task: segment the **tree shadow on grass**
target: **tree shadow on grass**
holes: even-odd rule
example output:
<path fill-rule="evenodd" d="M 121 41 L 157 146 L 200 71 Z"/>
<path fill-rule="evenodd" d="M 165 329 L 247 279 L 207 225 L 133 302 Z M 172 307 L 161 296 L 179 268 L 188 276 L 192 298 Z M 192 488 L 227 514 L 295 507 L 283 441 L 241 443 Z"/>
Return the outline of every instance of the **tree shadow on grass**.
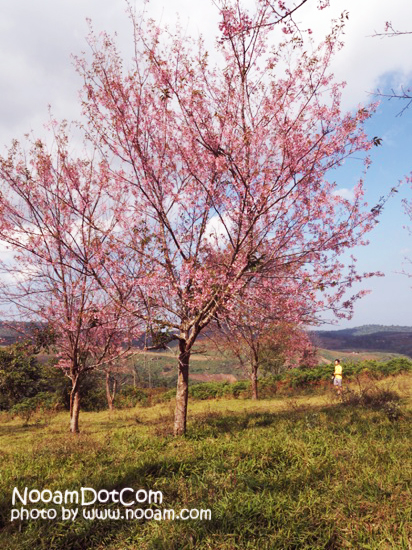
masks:
<path fill-rule="evenodd" d="M 293 406 L 288 410 L 272 412 L 262 411 L 249 411 L 241 413 L 222 413 L 213 411 L 197 415 L 194 420 L 190 423 L 186 438 L 194 440 L 199 440 L 212 437 L 218 437 L 222 434 L 230 433 L 235 434 L 250 429 L 276 426 L 281 421 L 287 420 L 292 422 L 304 419 L 307 415 L 321 412 L 325 412 L 328 416 L 336 414 L 335 409 L 340 405 L 333 405 L 329 406 L 321 405 L 311 406 Z"/>
<path fill-rule="evenodd" d="M 27 424 L 14 425 L 16 424 L 10 425 L 3 425 L 5 424 L 0 425 L 0 437 L 13 435 L 14 436 L 21 434 L 25 434 L 31 431 L 35 430 L 44 429 L 46 425 L 42 422 L 37 423 Z"/>
<path fill-rule="evenodd" d="M 126 534 L 136 530 L 136 525 L 142 525 L 145 521 L 135 519 L 126 521 L 125 519 L 113 520 L 88 520 L 82 517 L 82 506 L 78 505 L 79 511 L 78 516 L 75 521 L 58 521 L 61 516 L 61 505 L 47 505 L 48 508 L 55 507 L 57 511 L 57 519 L 53 521 L 40 519 L 10 522 L 11 512 L 11 507 L 10 493 L 0 498 L 0 527 L 3 531 L 0 541 L 1 549 L 31 550 L 35 549 L 60 550 L 81 550 L 99 548 L 117 538 L 121 532 Z M 122 478 L 113 483 L 109 472 L 106 478 L 102 478 L 98 486 L 92 486 L 98 493 L 102 488 L 110 492 L 114 490 L 119 491 L 124 488 L 131 488 L 135 491 L 142 489 L 155 491 L 156 481 L 160 480 L 171 479 L 176 476 L 183 478 L 186 472 L 194 468 L 202 459 L 179 460 L 172 458 L 158 459 L 160 460 L 150 461 L 139 467 L 131 467 Z M 86 507 L 87 509 L 96 508 L 103 509 L 108 508 L 125 510 L 121 505 L 112 503 Z M 173 490 L 168 490 L 163 499 L 169 503 L 178 497 L 178 493 Z M 149 508 L 154 506 L 146 503 L 137 503 L 131 508 Z M 133 493 L 127 492 L 127 500 L 133 499 Z M 35 508 L 36 504 L 26 505 L 27 509 Z M 77 506 L 69 504 L 65 508 Z"/>
<path fill-rule="evenodd" d="M 62 522 L 42 520 L 9 523 L 5 526 L 3 537 L 7 543 L 1 546 L 6 550 L 67 550 L 102 549 L 113 544 L 113 548 L 139 548 L 172 550 L 195 549 L 204 542 L 207 547 L 219 548 L 221 543 L 226 548 L 298 548 L 296 540 L 305 541 L 306 547 L 338 548 L 333 542 L 336 534 L 332 533 L 329 539 L 327 534 L 333 525 L 327 518 L 300 518 L 298 522 L 305 526 L 305 533 L 299 532 L 299 524 L 291 530 L 290 545 L 276 542 L 277 532 L 285 528 L 286 516 L 277 516 L 267 503 L 267 498 L 253 498 L 253 494 L 259 496 L 262 491 L 256 471 L 256 479 L 251 475 L 247 485 L 233 494 L 233 501 L 227 498 L 224 490 L 218 487 L 212 502 L 203 499 L 191 504 L 182 500 L 182 495 L 175 487 L 164 492 L 163 506 L 177 511 L 186 506 L 213 510 L 211 521 L 193 521 L 181 522 L 145 520 L 89 520 L 79 517 L 75 520 Z M 109 474 L 94 489 L 120 490 L 124 487 L 156 489 L 156 481 L 163 483 L 177 477 L 183 480 L 188 472 L 196 470 L 206 462 L 203 458 L 168 458 L 149 461 L 143 465 L 129 470 L 122 478 L 111 484 Z M 291 487 L 290 481 L 279 479 L 265 485 L 265 493 L 280 498 L 287 492 L 295 499 L 305 487 L 307 480 L 304 473 L 298 471 Z M 322 478 L 331 472 L 325 467 L 319 474 Z M 226 499 L 226 508 L 219 507 L 220 498 Z M 150 508 L 150 505 L 138 504 L 131 508 Z M 3 511 L 6 503 L 2 501 L 0 506 Z M 289 514 L 289 521 L 293 521 L 293 514 Z M 145 545 L 138 539 L 144 537 Z M 103 504 L 99 507 L 103 509 L 108 507 Z M 127 539 L 128 545 L 121 546 Z M 110 507 L 116 509 L 118 504 Z M 82 510 L 79 505 L 79 516 Z"/>
<path fill-rule="evenodd" d="M 0 501 L 0 513 L 4 529 L 2 548 L 17 550 L 67 550 L 101 549 L 113 543 L 113 548 L 121 548 L 122 541 L 136 541 L 140 536 L 145 536 L 146 548 L 176 550 L 196 548 L 198 544 L 209 542 L 215 548 L 224 543 L 226 548 L 296 548 L 297 530 L 290 545 L 277 545 L 275 531 L 284 527 L 281 522 L 286 518 L 277 520 L 269 510 L 263 510 L 265 499 L 251 502 L 252 497 L 263 490 L 268 494 L 281 496 L 292 491 L 296 497 L 308 482 L 304 472 L 298 472 L 291 487 L 290 480 L 279 478 L 263 484 L 261 479 L 251 474 L 242 487 L 233 487 L 233 501 L 227 498 L 226 489 L 212 486 L 210 479 L 195 476 L 188 480 L 192 472 L 213 471 L 204 456 L 183 455 L 179 457 L 166 457 L 149 460 L 138 467 L 128 466 L 122 475 L 113 480 L 113 471 L 103 475 L 97 486 L 92 486 L 97 491 L 102 489 L 119 491 L 124 488 L 155 490 L 164 488 L 164 507 L 178 510 L 189 503 L 184 501 L 183 494 L 192 489 L 206 496 L 192 498 L 192 507 L 210 508 L 212 512 L 212 521 L 161 522 L 138 520 L 88 520 L 80 516 L 74 521 L 54 521 L 40 520 L 10 523 L 11 502 L 5 500 L 10 496 L 5 494 Z M 221 413 L 211 412 L 198 415 L 190 424 L 187 439 L 196 440 L 258 428 L 270 427 L 285 419 L 294 422 L 303 419 L 307 413 L 323 410 L 332 415 L 330 408 L 312 406 L 308 409 L 290 410 L 274 412 Z M 304 536 L 306 547 L 312 547 L 334 548 L 334 532 L 328 542 L 326 534 L 331 527 L 326 519 L 318 518 L 318 523 L 311 525 Z M 320 480 L 331 474 L 328 468 L 316 474 Z M 226 499 L 226 510 L 218 509 L 221 498 Z M 146 508 L 150 505 L 138 504 L 132 508 Z M 108 505 L 102 504 L 99 508 L 108 508 Z M 169 425 L 169 420 L 165 418 L 164 424 Z M 133 548 L 134 542 L 130 542 L 128 547 Z M 117 509 L 118 503 L 109 507 Z M 214 494 L 208 497 L 209 489 Z M 79 516 L 83 511 L 79 505 Z M 144 547 L 139 543 L 136 548 Z M 233 546 L 227 545 L 232 540 Z M 61 509 L 57 506 L 58 515 Z"/>

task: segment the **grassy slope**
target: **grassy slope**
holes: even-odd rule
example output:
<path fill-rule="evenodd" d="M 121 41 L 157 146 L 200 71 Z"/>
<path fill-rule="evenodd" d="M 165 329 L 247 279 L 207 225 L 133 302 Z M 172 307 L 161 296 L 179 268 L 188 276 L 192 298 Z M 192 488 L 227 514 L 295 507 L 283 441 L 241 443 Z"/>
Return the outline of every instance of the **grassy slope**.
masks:
<path fill-rule="evenodd" d="M 409 548 L 412 542 L 411 507 L 412 375 L 403 375 L 380 384 L 391 385 L 403 395 L 403 417 L 392 423 L 383 412 L 343 407 L 330 394 L 286 397 L 253 403 L 246 400 L 222 400 L 191 403 L 188 435 L 184 440 L 171 437 L 172 403 L 123 411 L 81 414 L 81 434 L 75 438 L 67 434 L 68 413 L 60 413 L 47 425 L 23 427 L 17 420 L 0 422 L 1 445 L 0 510 L 2 517 L 0 548 L 13 550 L 64 549 L 215 549 L 253 548 L 265 549 L 368 548 Z M 13 486 L 56 490 L 78 489 L 82 486 L 111 489 L 127 487 L 163 490 L 165 508 L 211 508 L 212 521 L 158 522 L 87 521 L 78 519 L 73 523 L 55 521 L 9 522 Z"/>

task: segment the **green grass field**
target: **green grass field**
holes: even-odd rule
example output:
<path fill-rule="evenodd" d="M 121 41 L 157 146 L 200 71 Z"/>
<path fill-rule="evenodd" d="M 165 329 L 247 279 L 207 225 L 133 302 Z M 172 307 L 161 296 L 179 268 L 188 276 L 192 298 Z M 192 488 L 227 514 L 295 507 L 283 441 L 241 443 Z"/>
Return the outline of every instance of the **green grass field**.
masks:
<path fill-rule="evenodd" d="M 175 439 L 172 435 L 173 402 L 113 412 L 81 413 L 79 436 L 68 435 L 68 412 L 22 426 L 22 421 L 2 416 L 0 424 L 1 460 L 0 475 L 0 548 L 13 550 L 96 549 L 126 550 L 137 549 L 319 549 L 410 549 L 412 545 L 412 512 L 411 489 L 412 459 L 412 377 L 411 373 L 385 379 L 376 383 L 401 394 L 400 413 L 394 420 L 386 411 L 341 404 L 330 390 L 308 395 L 297 394 L 258 401 L 227 399 L 192 401 L 189 405 L 189 422 L 187 438 Z M 162 491 L 164 499 L 162 507 L 178 511 L 184 508 L 211 509 L 211 520 L 87 520 L 77 517 L 74 522 L 59 519 L 60 506 L 53 505 L 58 511 L 57 520 L 10 521 L 12 488 L 71 490 L 89 487 L 100 489 L 142 488 Z M 110 508 L 114 510 L 119 506 L 111 503 Z"/>

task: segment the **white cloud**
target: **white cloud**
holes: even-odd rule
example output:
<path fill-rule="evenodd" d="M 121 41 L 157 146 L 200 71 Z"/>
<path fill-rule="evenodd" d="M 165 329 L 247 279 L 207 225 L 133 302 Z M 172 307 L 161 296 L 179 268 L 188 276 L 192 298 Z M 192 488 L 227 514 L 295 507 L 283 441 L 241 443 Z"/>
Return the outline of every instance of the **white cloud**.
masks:
<path fill-rule="evenodd" d="M 76 118 L 79 114 L 77 91 L 82 84 L 72 65 L 70 55 L 88 49 L 84 38 L 88 31 L 85 18 L 91 17 L 97 30 L 118 31 L 118 40 L 123 51 L 132 51 L 132 37 L 131 26 L 125 13 L 126 7 L 124 0 L 40 0 L 21 0 L 17 2 L 5 2 L 2 8 L 0 46 L 2 70 L 0 84 L 2 90 L 0 146 L 32 129 L 42 133 L 41 123 L 48 118 L 47 105 L 51 104 L 56 117 Z M 344 38 L 346 45 L 336 58 L 333 67 L 337 79 L 349 82 L 342 98 L 344 108 L 355 108 L 358 103 L 370 100 L 369 93 L 375 91 L 382 83 L 384 76 L 391 73 L 397 85 L 406 81 L 412 76 L 412 58 L 409 54 L 412 38 L 408 36 L 390 39 L 371 38 L 372 33 L 383 31 L 385 21 L 391 20 L 396 28 L 407 28 L 412 19 L 412 1 L 398 0 L 389 4 L 381 0 L 375 0 L 372 8 L 370 2 L 355 0 L 332 0 L 331 7 L 320 12 L 315 8 L 316 2 L 308 2 L 295 16 L 303 27 L 312 27 L 315 38 L 319 39 L 331 29 L 331 18 L 337 18 L 344 9 L 350 11 Z M 209 1 L 203 0 L 195 4 L 189 0 L 172 1 L 152 0 L 145 8 L 154 19 L 170 24 L 172 30 L 178 12 L 184 30 L 190 35 L 204 34 L 208 49 L 213 47 L 218 21 L 217 11 Z M 143 2 L 135 1 L 136 10 L 143 9 Z"/>
<path fill-rule="evenodd" d="M 349 201 L 352 201 L 354 198 L 354 189 L 342 188 L 334 191 L 333 194 L 335 196 L 339 196 Z"/>
<path fill-rule="evenodd" d="M 223 246 L 227 238 L 228 233 L 226 228 L 230 228 L 230 220 L 229 216 L 226 212 L 222 217 L 216 214 L 208 222 L 205 231 L 205 237 L 207 241 L 213 245 Z"/>
<path fill-rule="evenodd" d="M 368 102 L 373 98 L 370 94 L 382 85 L 382 78 L 392 72 L 396 77 L 394 82 L 405 83 L 412 77 L 412 58 L 409 54 L 411 47 L 412 37 L 408 35 L 394 38 L 387 38 L 371 37 L 376 33 L 383 33 L 386 20 L 390 20 L 397 29 L 412 30 L 412 2 L 408 0 L 398 0 L 389 4 L 382 0 L 376 0 L 372 3 L 358 0 L 331 0 L 331 7 L 320 12 L 315 9 L 313 3 L 309 2 L 299 13 L 299 19 L 304 25 L 312 28 L 317 39 L 325 35 L 330 28 L 330 19 L 337 19 L 344 10 L 348 10 L 349 18 L 346 23 L 344 39 L 345 46 L 337 55 L 332 65 L 332 69 L 338 81 L 346 81 L 347 85 L 343 95 L 343 108 L 348 109 L 354 108 L 360 103 Z"/>

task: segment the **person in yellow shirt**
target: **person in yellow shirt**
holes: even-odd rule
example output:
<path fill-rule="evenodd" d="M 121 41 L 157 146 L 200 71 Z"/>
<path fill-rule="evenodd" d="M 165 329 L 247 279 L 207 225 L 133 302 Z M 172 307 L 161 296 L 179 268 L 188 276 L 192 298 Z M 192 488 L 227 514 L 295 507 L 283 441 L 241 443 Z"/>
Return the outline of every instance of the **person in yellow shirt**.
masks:
<path fill-rule="evenodd" d="M 335 388 L 336 388 L 338 395 L 341 395 L 342 387 L 342 366 L 339 359 L 335 359 L 335 368 L 333 378 L 333 383 Z"/>

